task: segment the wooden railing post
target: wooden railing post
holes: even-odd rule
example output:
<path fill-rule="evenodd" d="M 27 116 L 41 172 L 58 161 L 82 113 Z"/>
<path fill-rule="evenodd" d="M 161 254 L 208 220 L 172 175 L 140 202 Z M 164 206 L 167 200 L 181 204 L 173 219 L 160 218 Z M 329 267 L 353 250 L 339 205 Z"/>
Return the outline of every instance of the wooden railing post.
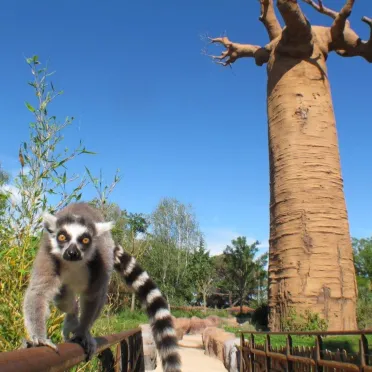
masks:
<path fill-rule="evenodd" d="M 121 360 L 122 372 L 129 372 L 128 365 L 129 349 L 127 340 L 123 340 L 120 344 L 121 350 Z"/>
<path fill-rule="evenodd" d="M 252 350 L 253 349 L 255 348 L 255 340 L 254 335 L 255 334 L 251 333 L 250 338 L 250 345 L 249 362 L 249 370 L 250 372 L 254 372 L 254 360 L 255 356 Z"/>
<path fill-rule="evenodd" d="M 323 368 L 320 364 L 319 366 L 319 362 L 321 359 L 321 354 L 323 347 L 323 345 L 322 336 L 318 335 L 316 336 L 315 345 L 315 354 L 316 370 L 319 372 L 323 371 Z"/>
<path fill-rule="evenodd" d="M 268 358 L 268 353 L 270 353 L 270 348 L 271 344 L 270 339 L 270 337 L 267 333 L 265 341 L 265 349 L 266 353 L 265 362 L 265 370 L 268 372 L 270 371 L 271 367 L 271 360 L 269 356 Z"/>
<path fill-rule="evenodd" d="M 361 370 L 363 371 L 365 367 L 369 364 L 368 351 L 368 341 L 365 335 L 363 334 L 361 334 L 359 342 L 359 350 L 360 362 Z"/>
<path fill-rule="evenodd" d="M 136 335 L 136 348 L 137 352 L 136 359 L 136 367 L 135 371 L 138 372 L 145 372 L 144 360 L 143 345 L 142 332 Z"/>
<path fill-rule="evenodd" d="M 246 372 L 244 367 L 244 352 L 243 348 L 245 347 L 245 340 L 244 335 L 242 332 L 240 335 L 240 353 L 239 358 L 240 356 L 239 367 L 239 372 Z"/>
<path fill-rule="evenodd" d="M 115 372 L 122 372 L 122 356 L 121 347 L 121 343 L 118 343 L 116 347 L 115 360 Z"/>
<path fill-rule="evenodd" d="M 286 347 L 287 365 L 287 372 L 293 372 L 293 363 L 290 359 L 289 361 L 289 356 L 292 355 L 293 349 L 293 344 L 291 335 L 287 335 L 286 343 Z"/>
<path fill-rule="evenodd" d="M 102 367 L 102 372 L 115 372 L 115 362 L 113 354 L 110 348 L 108 348 L 104 350 L 98 355 L 99 360 L 100 359 Z"/>

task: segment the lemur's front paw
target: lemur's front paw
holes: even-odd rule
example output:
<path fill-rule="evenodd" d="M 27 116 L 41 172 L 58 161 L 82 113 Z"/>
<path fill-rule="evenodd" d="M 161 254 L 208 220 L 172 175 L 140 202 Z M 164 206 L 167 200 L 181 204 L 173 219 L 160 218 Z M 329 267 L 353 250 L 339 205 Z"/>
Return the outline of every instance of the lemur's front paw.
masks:
<path fill-rule="evenodd" d="M 97 344 L 96 340 L 92 337 L 90 333 L 88 333 L 83 335 L 79 334 L 74 335 L 69 341 L 70 342 L 79 344 L 84 350 L 87 356 L 86 361 L 87 359 L 87 361 L 91 359 L 95 353 L 97 348 Z"/>
<path fill-rule="evenodd" d="M 24 340 L 23 344 L 23 348 L 29 348 L 42 346 L 46 346 L 52 349 L 57 352 L 58 352 L 58 348 L 50 339 L 38 337 L 36 336 L 32 336 L 30 340 Z"/>

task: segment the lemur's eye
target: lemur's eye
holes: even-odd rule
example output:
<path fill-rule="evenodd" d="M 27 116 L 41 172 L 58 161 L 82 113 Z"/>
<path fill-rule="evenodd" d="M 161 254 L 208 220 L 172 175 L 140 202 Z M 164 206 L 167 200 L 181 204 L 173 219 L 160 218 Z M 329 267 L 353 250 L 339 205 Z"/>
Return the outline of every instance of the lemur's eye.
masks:
<path fill-rule="evenodd" d="M 59 236 L 58 234 L 58 241 L 62 242 L 66 241 L 66 236 L 64 234 L 60 234 Z"/>
<path fill-rule="evenodd" d="M 89 244 L 90 240 L 88 237 L 84 237 L 86 238 L 83 238 L 82 243 L 85 244 Z"/>

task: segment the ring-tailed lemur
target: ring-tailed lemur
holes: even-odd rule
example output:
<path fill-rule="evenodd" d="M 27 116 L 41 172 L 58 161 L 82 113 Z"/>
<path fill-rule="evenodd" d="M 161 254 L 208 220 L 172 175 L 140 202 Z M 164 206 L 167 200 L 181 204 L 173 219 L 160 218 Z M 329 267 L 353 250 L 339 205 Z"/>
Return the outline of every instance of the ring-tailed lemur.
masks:
<path fill-rule="evenodd" d="M 66 314 L 63 326 L 63 339 L 80 344 L 83 348 L 89 361 L 96 350 L 96 341 L 89 332 L 105 304 L 109 281 L 114 268 L 123 276 L 128 285 L 133 288 L 146 308 L 150 321 L 154 338 L 162 361 L 164 372 L 181 372 L 181 363 L 177 343 L 177 339 L 167 302 L 154 282 L 145 271 L 141 268 L 133 257 L 123 251 L 120 246 L 115 246 L 111 234 L 113 222 L 105 222 L 100 212 L 85 203 L 76 203 L 68 206 L 55 215 L 44 213 L 44 233 L 35 260 L 28 289 L 25 294 L 24 307 L 25 325 L 30 338 L 27 342 L 28 347 L 45 345 L 57 350 L 56 346 L 47 338 L 46 321 L 49 314 L 49 303 L 53 300 L 58 308 Z M 79 309 L 75 294 L 80 295 L 80 318 L 78 317 Z"/>

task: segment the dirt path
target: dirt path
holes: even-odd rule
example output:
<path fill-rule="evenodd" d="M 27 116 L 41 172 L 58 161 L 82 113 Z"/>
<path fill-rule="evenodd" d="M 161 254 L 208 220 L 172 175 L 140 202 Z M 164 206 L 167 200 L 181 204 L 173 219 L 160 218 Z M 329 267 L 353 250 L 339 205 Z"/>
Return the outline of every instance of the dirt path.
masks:
<path fill-rule="evenodd" d="M 202 348 L 202 342 L 201 335 L 185 335 L 181 341 L 179 341 L 181 358 L 182 358 L 182 372 L 195 372 L 199 371 L 208 372 L 227 372 L 222 362 L 215 358 L 204 355 L 204 351 Z M 160 360 L 158 358 L 157 367 L 155 372 L 163 372 Z"/>

